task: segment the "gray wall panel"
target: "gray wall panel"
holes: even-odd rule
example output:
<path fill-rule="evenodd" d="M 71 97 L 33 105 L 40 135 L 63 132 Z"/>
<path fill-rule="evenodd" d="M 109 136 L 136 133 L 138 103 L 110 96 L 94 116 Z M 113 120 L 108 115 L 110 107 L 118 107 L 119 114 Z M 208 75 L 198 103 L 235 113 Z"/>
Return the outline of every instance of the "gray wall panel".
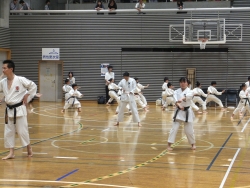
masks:
<path fill-rule="evenodd" d="M 10 29 L 8 28 L 1 28 L 0 26 L 0 48 L 10 48 Z"/>
<path fill-rule="evenodd" d="M 12 15 L 10 19 L 11 37 L 11 45 L 13 58 L 17 65 L 17 73 L 38 82 L 38 62 L 41 58 L 41 49 L 44 47 L 57 47 L 61 48 L 61 58 L 64 62 L 64 79 L 69 71 L 73 71 L 75 75 L 77 83 L 82 86 L 81 90 L 85 95 L 84 100 L 93 100 L 100 95 L 104 95 L 104 78 L 100 76 L 100 63 L 110 63 L 115 67 L 116 83 L 121 79 L 121 76 L 124 71 L 129 71 L 132 77 L 139 76 L 141 84 L 151 84 L 144 92 L 149 101 L 154 101 L 161 95 L 161 87 L 164 77 L 168 76 L 175 86 L 178 87 L 178 78 L 186 75 L 186 68 L 197 68 L 197 79 L 202 83 L 203 87 L 207 87 L 212 80 L 217 80 L 219 88 L 238 88 L 241 83 L 246 81 L 247 76 L 250 76 L 249 57 L 250 28 L 249 19 L 250 13 L 243 12 L 221 13 L 219 18 L 226 18 L 226 22 L 232 24 L 243 23 L 243 42 L 228 42 L 223 45 L 207 45 L 206 48 L 229 48 L 228 54 L 223 52 L 206 53 L 192 52 L 179 53 L 163 52 L 121 52 L 121 48 L 128 47 L 180 48 L 199 47 L 199 45 L 185 45 L 180 42 L 169 42 L 169 24 L 183 24 L 183 19 L 191 18 L 191 14 L 167 14 L 155 15 L 147 14 L 142 16 L 138 15 L 96 15 L 92 14 L 76 15 L 40 15 L 18 16 Z M 206 15 L 200 13 L 192 14 L 192 18 L 217 18 L 219 14 L 211 13 L 206 13 Z"/>

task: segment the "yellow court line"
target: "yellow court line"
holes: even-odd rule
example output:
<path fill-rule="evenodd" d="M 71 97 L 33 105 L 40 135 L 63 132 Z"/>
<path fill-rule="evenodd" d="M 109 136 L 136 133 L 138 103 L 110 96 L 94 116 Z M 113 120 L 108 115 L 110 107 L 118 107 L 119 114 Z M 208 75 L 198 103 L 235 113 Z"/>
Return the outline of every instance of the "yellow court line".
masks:
<path fill-rule="evenodd" d="M 151 163 L 152 163 L 162 157 L 168 153 L 168 151 L 167 149 L 163 151 L 160 154 L 153 158 L 143 163 L 137 165 L 133 167 L 131 167 L 122 171 L 121 171 L 111 174 L 104 176 L 89 180 L 81 182 L 84 183 L 91 183 L 106 179 L 121 175 L 137 169 L 141 167 L 145 166 Z M 171 147 L 173 148 L 179 145 L 183 140 L 187 139 L 187 137 L 185 136 L 178 141 L 174 143 Z M 61 188 L 71 187 L 75 187 L 81 185 L 77 183 L 76 184 L 72 184 L 64 186 L 61 186 Z"/>

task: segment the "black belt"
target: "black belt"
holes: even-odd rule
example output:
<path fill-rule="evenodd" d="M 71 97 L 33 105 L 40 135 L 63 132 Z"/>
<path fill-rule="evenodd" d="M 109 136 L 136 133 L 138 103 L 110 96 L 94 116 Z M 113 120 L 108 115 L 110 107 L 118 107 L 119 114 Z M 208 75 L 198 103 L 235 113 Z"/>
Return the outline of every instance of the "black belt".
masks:
<path fill-rule="evenodd" d="M 188 122 L 188 116 L 189 114 L 188 109 L 191 107 L 184 107 L 184 111 L 186 111 L 186 118 L 185 122 Z M 173 118 L 173 119 L 175 123 L 176 119 L 178 113 L 181 109 L 178 107 Z"/>
<path fill-rule="evenodd" d="M 170 96 L 166 96 L 169 97 L 173 97 L 173 95 L 168 95 Z"/>
<path fill-rule="evenodd" d="M 134 95 L 139 95 L 139 93 L 134 93 Z"/>
<path fill-rule="evenodd" d="M 242 98 L 245 99 L 245 106 L 247 105 L 247 101 L 249 105 L 250 103 L 249 98 Z"/>
<path fill-rule="evenodd" d="M 74 98 L 72 105 L 72 107 L 74 107 L 74 103 L 76 98 L 75 96 L 72 96 L 68 98 L 67 101 L 68 103 L 70 99 L 73 98 Z"/>
<path fill-rule="evenodd" d="M 108 91 L 115 91 L 117 90 L 111 89 Z"/>
<path fill-rule="evenodd" d="M 9 110 L 14 109 L 14 124 L 16 124 L 16 108 L 22 105 L 23 105 L 23 101 L 14 105 L 10 105 L 6 104 L 5 117 L 5 124 L 8 124 L 8 113 L 7 108 L 11 109 Z"/>

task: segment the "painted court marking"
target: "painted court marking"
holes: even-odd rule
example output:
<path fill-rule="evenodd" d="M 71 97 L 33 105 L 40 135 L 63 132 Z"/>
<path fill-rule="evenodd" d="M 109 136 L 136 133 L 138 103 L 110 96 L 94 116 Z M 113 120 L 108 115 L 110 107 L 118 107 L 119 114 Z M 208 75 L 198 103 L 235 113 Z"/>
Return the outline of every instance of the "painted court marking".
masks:
<path fill-rule="evenodd" d="M 88 185 L 97 186 L 108 187 L 125 188 L 136 188 L 138 187 L 124 186 L 117 185 L 105 184 L 89 183 L 80 182 L 76 182 L 62 181 L 57 181 L 41 180 L 25 180 L 9 179 L 0 179 L 0 182 L 26 182 L 43 183 L 54 183 L 67 184 L 71 184 Z"/>
<path fill-rule="evenodd" d="M 219 188 L 223 188 L 227 178 L 230 172 L 235 160 L 236 159 L 239 152 L 240 152 L 241 148 L 238 148 L 231 162 L 225 175 L 221 183 Z"/>
<path fill-rule="evenodd" d="M 59 181 L 69 176 L 74 173 L 75 173 L 80 169 L 76 169 L 64 175 L 57 179 L 55 180 L 58 181 Z"/>
<path fill-rule="evenodd" d="M 141 167 L 145 166 L 151 163 L 152 163 L 162 157 L 168 153 L 169 153 L 167 149 L 163 151 L 160 154 L 153 158 L 143 163 L 137 165 L 133 167 L 131 167 L 122 171 L 121 171 L 111 174 L 93 179 L 85 181 L 83 182 L 86 183 L 91 183 L 102 180 L 110 178 L 124 174 L 137 169 Z M 178 141 L 173 144 L 172 147 L 173 148 L 179 145 L 183 140 L 187 139 L 185 135 L 184 137 L 183 137 Z M 73 187 L 81 185 L 79 184 L 71 184 L 66 186 L 61 186 L 64 187 Z"/>

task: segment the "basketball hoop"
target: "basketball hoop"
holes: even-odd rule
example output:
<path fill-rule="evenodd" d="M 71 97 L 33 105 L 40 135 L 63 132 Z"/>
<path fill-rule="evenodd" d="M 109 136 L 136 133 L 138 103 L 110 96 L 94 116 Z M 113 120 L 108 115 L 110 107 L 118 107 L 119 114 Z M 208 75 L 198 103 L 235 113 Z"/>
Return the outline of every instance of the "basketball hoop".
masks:
<path fill-rule="evenodd" d="M 207 41 L 208 41 L 208 38 L 199 38 L 198 41 L 200 44 L 200 49 L 205 49 Z"/>

